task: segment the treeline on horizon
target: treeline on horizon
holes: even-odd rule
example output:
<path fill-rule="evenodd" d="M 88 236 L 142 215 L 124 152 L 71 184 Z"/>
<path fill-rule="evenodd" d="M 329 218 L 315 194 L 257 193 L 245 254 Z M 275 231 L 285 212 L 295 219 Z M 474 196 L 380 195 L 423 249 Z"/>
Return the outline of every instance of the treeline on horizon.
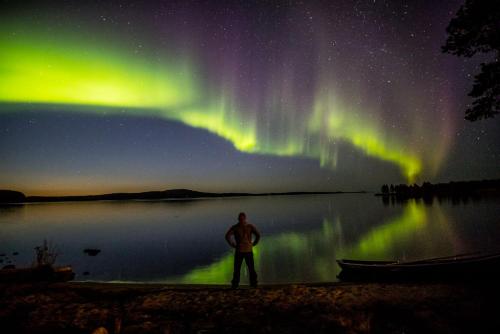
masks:
<path fill-rule="evenodd" d="M 420 186 L 417 184 L 410 185 L 402 184 L 395 185 L 391 184 L 384 184 L 381 188 L 381 193 L 376 195 L 389 196 L 394 196 L 403 198 L 436 197 L 458 197 L 479 195 L 498 194 L 500 193 L 500 179 L 496 179 L 492 180 L 464 181 L 433 184 L 429 182 L 425 182 Z"/>

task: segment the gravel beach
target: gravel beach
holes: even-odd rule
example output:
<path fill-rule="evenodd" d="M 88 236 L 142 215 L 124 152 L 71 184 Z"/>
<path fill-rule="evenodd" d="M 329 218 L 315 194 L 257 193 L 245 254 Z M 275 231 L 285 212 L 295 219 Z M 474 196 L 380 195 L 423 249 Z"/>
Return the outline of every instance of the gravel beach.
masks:
<path fill-rule="evenodd" d="M 500 290 L 495 282 L 441 284 L 415 284 L 345 283 L 323 284 L 270 285 L 252 289 L 244 287 L 232 291 L 228 286 L 119 284 L 103 283 L 81 283 L 75 282 L 50 284 L 0 285 L 0 325 L 4 333 L 304 333 L 437 333 L 500 332 L 499 300 Z"/>

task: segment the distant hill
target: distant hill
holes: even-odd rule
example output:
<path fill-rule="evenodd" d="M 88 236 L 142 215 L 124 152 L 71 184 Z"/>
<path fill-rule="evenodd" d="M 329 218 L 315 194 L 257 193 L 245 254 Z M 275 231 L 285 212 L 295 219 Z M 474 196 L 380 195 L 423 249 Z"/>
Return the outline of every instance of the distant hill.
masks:
<path fill-rule="evenodd" d="M 28 196 L 26 201 L 30 202 L 64 201 L 85 201 L 108 200 L 129 200 L 142 199 L 146 200 L 163 199 L 188 198 L 215 197 L 218 194 L 200 192 L 187 189 L 171 189 L 173 190 L 143 192 L 135 193 L 114 193 L 95 195 L 64 196 Z"/>
<path fill-rule="evenodd" d="M 191 199 L 202 198 L 225 197 L 252 196 L 294 195 L 313 194 L 335 194 L 346 193 L 341 191 L 333 192 L 295 192 L 273 193 L 217 193 L 201 192 L 188 189 L 171 189 L 171 190 L 143 192 L 135 193 L 114 193 L 95 195 L 61 196 L 26 196 L 20 192 L 8 190 L 0 190 L 0 203 L 42 202 L 80 201 L 88 201 L 111 200 L 117 201 L 122 200 L 149 200 L 172 199 Z M 364 191 L 360 191 L 355 193 L 364 193 Z M 5 193 L 4 197 L 1 193 Z"/>

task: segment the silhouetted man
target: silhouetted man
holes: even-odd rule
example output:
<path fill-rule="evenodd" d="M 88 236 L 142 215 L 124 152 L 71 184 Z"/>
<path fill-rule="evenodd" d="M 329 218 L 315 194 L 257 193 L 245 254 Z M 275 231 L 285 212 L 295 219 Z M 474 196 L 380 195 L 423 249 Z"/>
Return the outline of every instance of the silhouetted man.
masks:
<path fill-rule="evenodd" d="M 254 225 L 246 222 L 246 213 L 240 212 L 238 218 L 238 223 L 230 227 L 225 236 L 226 240 L 231 247 L 235 248 L 234 269 L 232 283 L 232 288 L 237 288 L 240 280 L 240 271 L 243 258 L 245 261 L 249 272 L 250 284 L 253 288 L 257 286 L 257 274 L 255 270 L 252 247 L 258 244 L 260 238 L 260 234 Z M 252 242 L 252 234 L 256 236 Z M 234 242 L 231 238 L 232 235 L 234 238 Z"/>

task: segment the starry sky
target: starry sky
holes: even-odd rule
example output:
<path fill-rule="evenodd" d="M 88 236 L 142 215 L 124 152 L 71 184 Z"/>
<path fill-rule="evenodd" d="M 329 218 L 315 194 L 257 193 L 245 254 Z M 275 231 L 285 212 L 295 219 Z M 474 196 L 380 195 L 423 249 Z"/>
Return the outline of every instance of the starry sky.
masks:
<path fill-rule="evenodd" d="M 500 125 L 496 119 L 471 123 L 463 119 L 472 82 L 482 58 L 464 59 L 440 52 L 446 38 L 446 26 L 463 1 L 226 1 L 0 1 L 0 188 L 20 190 L 30 195 L 56 195 L 187 188 L 205 191 L 292 191 L 377 190 L 382 183 L 442 182 L 500 177 Z"/>

